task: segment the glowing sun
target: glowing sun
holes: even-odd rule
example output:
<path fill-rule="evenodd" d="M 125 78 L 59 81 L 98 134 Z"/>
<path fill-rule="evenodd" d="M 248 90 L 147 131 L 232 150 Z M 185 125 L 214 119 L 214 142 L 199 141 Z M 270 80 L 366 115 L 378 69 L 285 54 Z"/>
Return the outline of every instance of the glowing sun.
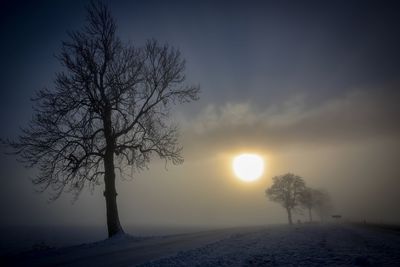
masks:
<path fill-rule="evenodd" d="M 263 159 L 259 155 L 253 154 L 242 154 L 238 156 L 236 156 L 233 160 L 232 165 L 235 175 L 243 181 L 249 182 L 254 181 L 261 177 L 264 171 L 264 163 Z"/>

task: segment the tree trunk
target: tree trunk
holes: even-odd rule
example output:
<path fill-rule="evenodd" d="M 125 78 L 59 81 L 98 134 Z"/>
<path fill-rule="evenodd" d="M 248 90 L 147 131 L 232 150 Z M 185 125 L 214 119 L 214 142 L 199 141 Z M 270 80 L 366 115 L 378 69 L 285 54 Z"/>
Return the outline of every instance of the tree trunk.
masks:
<path fill-rule="evenodd" d="M 114 156 L 114 140 L 112 136 L 111 111 L 105 113 L 106 115 L 104 121 L 104 129 L 106 141 L 106 148 L 104 160 L 104 164 L 105 176 L 104 174 L 105 188 L 104 194 L 106 201 L 106 208 L 107 220 L 108 236 L 111 237 L 118 233 L 123 232 L 119 219 L 116 197 L 117 195 L 115 184 L 115 179 Z"/>
<path fill-rule="evenodd" d="M 124 232 L 120 224 L 116 199 L 117 195 L 115 185 L 115 174 L 113 158 L 113 152 L 109 153 L 106 152 L 105 162 L 104 160 L 105 172 L 105 177 L 104 175 L 105 183 L 105 189 L 104 194 L 106 201 L 106 210 L 107 218 L 108 236 L 110 237 L 120 232 Z M 106 154 L 111 154 L 110 156 Z"/>
<path fill-rule="evenodd" d="M 312 211 L 310 207 L 309 210 L 309 222 L 312 222 Z"/>
<path fill-rule="evenodd" d="M 289 208 L 287 208 L 288 217 L 288 221 L 291 226 L 293 224 L 292 219 L 291 209 Z"/>

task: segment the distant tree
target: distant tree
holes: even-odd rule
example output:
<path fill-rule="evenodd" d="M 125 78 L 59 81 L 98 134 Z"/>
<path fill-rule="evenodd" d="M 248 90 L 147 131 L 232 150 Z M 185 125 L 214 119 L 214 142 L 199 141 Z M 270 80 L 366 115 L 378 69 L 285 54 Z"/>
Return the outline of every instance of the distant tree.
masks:
<path fill-rule="evenodd" d="M 289 224 L 293 224 L 292 219 L 292 213 L 293 209 L 299 205 L 300 201 L 300 197 L 302 193 L 305 189 L 305 183 L 303 179 L 299 176 L 289 173 L 280 176 L 276 176 L 272 178 L 273 182 L 272 186 L 266 190 L 266 196 L 272 201 L 280 203 L 286 210 L 288 215 L 288 220 Z"/>
<path fill-rule="evenodd" d="M 329 199 L 329 197 L 326 192 L 311 188 L 307 187 L 306 187 L 302 193 L 300 195 L 299 202 L 300 200 L 300 205 L 304 208 L 308 210 L 308 217 L 310 222 L 312 222 L 313 218 L 312 217 L 312 210 L 317 209 L 318 209 L 319 213 L 318 212 L 319 215 L 322 210 L 327 210 L 327 206 Z"/>
<path fill-rule="evenodd" d="M 313 206 L 316 213 L 320 218 L 320 219 L 322 223 L 325 219 L 325 218 L 329 216 L 333 209 L 333 208 L 330 196 L 327 191 L 321 190 L 315 190 L 313 195 L 314 201 L 314 206 Z"/>
<path fill-rule="evenodd" d="M 299 201 L 301 206 L 308 210 L 309 217 L 309 221 L 312 222 L 312 209 L 314 205 L 313 196 L 313 192 L 311 188 L 306 187 L 302 193 L 300 194 Z"/>
<path fill-rule="evenodd" d="M 173 104 L 193 101 L 198 98 L 199 87 L 185 85 L 185 63 L 179 51 L 167 45 L 161 45 L 155 40 L 148 41 L 144 47 L 137 48 L 123 43 L 116 35 L 116 24 L 107 6 L 100 2 L 92 2 L 87 9 L 87 25 L 80 31 L 69 33 L 69 41 L 63 42 L 61 52 L 58 58 L 64 68 L 62 72 L 56 74 L 54 89 L 40 89 L 33 100 L 35 113 L 29 125 L 16 140 L 5 141 L 28 167 L 38 167 L 39 173 L 32 181 L 44 190 L 50 187 L 54 190 L 53 200 L 58 198 L 63 191 L 74 192 L 76 197 L 86 185 L 93 189 L 104 178 L 107 217 L 108 235 L 112 236 L 123 231 L 119 219 L 116 198 L 117 194 L 115 186 L 116 170 L 123 175 L 127 166 L 135 170 L 146 168 L 153 155 L 177 165 L 183 161 L 177 137 L 177 127 L 169 122 L 169 112 Z"/>

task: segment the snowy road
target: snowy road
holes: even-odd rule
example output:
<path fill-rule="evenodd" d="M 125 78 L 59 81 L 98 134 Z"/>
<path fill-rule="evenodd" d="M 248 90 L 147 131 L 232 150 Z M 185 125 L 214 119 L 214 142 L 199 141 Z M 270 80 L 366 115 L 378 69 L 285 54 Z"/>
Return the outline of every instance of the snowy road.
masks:
<path fill-rule="evenodd" d="M 211 231 L 158 238 L 138 240 L 122 238 L 92 244 L 25 255 L 16 262 L 20 266 L 137 266 L 144 267 L 167 266 L 400 266 L 400 236 L 399 232 L 345 225 L 303 225 L 294 227 L 284 226 L 273 226 L 261 228 L 241 228 Z"/>
<path fill-rule="evenodd" d="M 235 228 L 233 229 L 228 229 L 176 235 L 162 237 L 148 238 L 138 238 L 140 239 L 122 237 L 118 237 L 108 240 L 84 245 L 39 252 L 33 252 L 21 255 L 16 259 L 9 260 L 9 264 L 13 266 L 130 266 L 146 262 L 150 260 L 174 255 L 181 251 L 197 248 L 229 237 L 238 232 L 244 233 L 254 231 L 254 228 Z"/>

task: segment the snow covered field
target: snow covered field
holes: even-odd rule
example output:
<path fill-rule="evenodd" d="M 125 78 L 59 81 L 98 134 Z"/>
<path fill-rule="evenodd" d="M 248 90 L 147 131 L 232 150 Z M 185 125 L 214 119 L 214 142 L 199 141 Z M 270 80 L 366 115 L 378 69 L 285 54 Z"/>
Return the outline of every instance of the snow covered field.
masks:
<path fill-rule="evenodd" d="M 18 260 L 13 259 L 10 263 L 22 266 L 137 266 L 144 267 L 167 266 L 400 266 L 400 232 L 349 225 L 301 225 L 290 227 L 285 225 L 264 227 L 238 228 L 150 238 L 134 238 L 123 236 L 100 242 L 67 248 L 55 249 L 39 252 L 33 252 L 19 255 Z"/>

